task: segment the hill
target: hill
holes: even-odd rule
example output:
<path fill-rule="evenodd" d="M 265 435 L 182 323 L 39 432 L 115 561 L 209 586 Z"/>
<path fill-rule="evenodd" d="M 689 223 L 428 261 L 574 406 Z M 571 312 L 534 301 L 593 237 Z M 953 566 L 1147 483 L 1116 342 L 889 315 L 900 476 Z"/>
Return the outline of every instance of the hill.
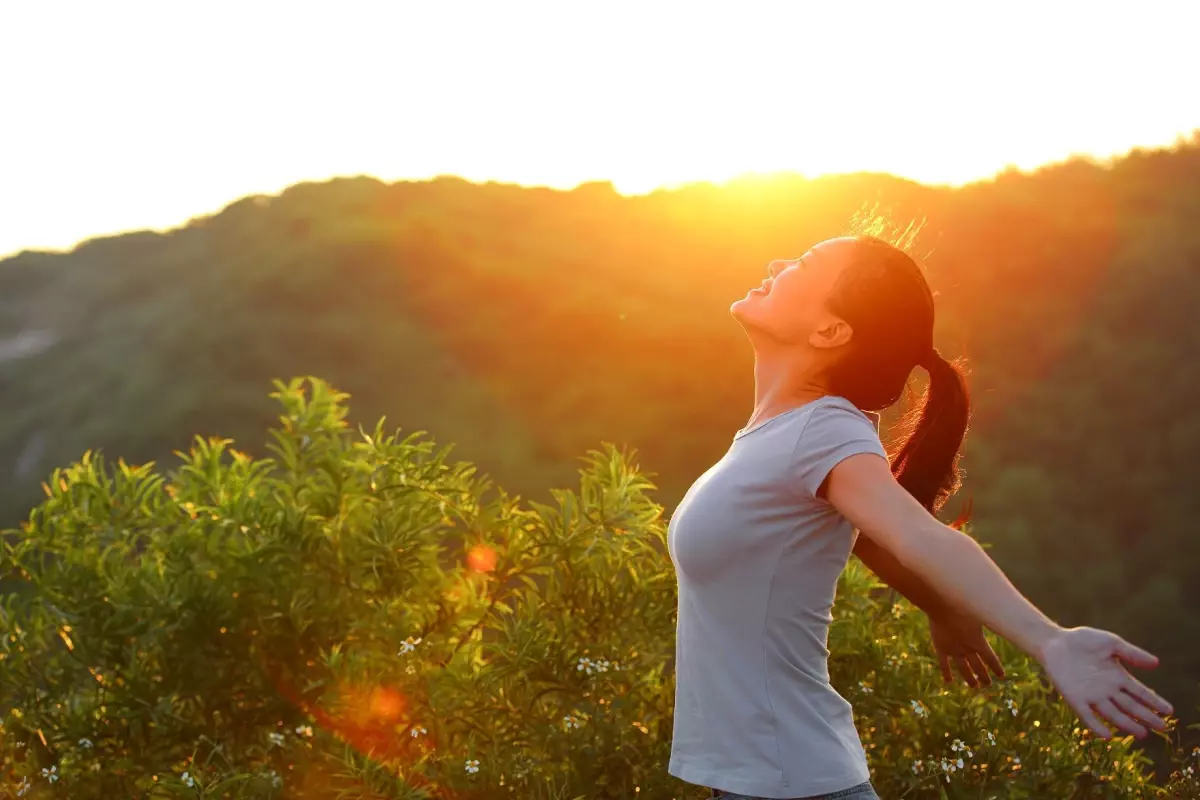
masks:
<path fill-rule="evenodd" d="M 767 262 L 842 232 L 855 215 L 874 208 L 897 222 L 926 221 L 916 244 L 938 293 L 941 349 L 971 358 L 977 414 L 965 459 L 977 533 L 1025 592 L 1065 622 L 1105 625 L 1161 653 L 1168 663 L 1157 685 L 1180 704 L 1191 704 L 1200 659 L 1200 542 L 1193 534 L 1200 504 L 1192 466 L 1200 455 L 1199 372 L 1200 331 L 1192 318 L 1200 294 L 1200 140 L 1170 150 L 1135 152 L 1107 166 L 1079 160 L 957 189 L 930 187 L 875 174 L 809 180 L 787 175 L 622 198 L 604 183 L 565 192 L 448 179 L 388 184 L 367 177 L 298 185 L 275 197 L 250 197 L 166 233 L 143 232 L 90 241 L 65 254 L 23 253 L 0 263 L 0 462 L 11 476 L 0 488 L 0 521 L 14 525 L 41 496 L 38 486 L 51 469 L 94 447 L 132 461 L 167 460 L 196 433 L 228 435 L 253 454 L 275 413 L 266 395 L 272 378 L 316 374 L 351 394 L 357 419 L 428 431 L 512 489 L 529 495 L 572 482 L 578 456 L 603 441 L 633 445 L 660 485 L 658 499 L 669 507 L 721 451 L 750 410 L 750 353 L 726 308 L 760 278 Z"/>

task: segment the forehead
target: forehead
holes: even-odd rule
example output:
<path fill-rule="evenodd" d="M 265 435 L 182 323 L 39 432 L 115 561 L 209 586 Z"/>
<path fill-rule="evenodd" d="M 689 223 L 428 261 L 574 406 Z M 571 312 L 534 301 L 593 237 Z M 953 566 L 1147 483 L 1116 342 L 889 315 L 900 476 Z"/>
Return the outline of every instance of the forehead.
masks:
<path fill-rule="evenodd" d="M 856 243 L 855 239 L 847 237 L 843 237 L 825 240 L 813 246 L 803 257 L 807 261 L 814 263 L 818 260 L 822 262 L 845 262 L 849 258 Z"/>
<path fill-rule="evenodd" d="M 838 238 L 824 241 L 810 248 L 801 258 L 806 270 L 814 277 L 820 276 L 822 280 L 834 281 L 850 261 L 855 243 L 855 239 L 845 238 Z"/>

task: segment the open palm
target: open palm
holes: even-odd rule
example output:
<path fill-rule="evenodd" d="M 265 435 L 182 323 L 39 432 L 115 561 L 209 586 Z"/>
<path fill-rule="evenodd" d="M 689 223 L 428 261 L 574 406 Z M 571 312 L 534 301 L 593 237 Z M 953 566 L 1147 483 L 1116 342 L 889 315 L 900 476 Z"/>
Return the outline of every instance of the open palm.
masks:
<path fill-rule="evenodd" d="M 1045 646 L 1040 660 L 1060 694 L 1088 727 L 1098 736 L 1107 739 L 1112 735 L 1104 719 L 1118 728 L 1139 738 L 1147 735 L 1148 729 L 1163 730 L 1167 727 L 1162 717 L 1173 713 L 1172 705 L 1132 676 L 1125 667 L 1153 668 L 1159 663 L 1156 657 L 1109 632 L 1086 627 L 1063 630 Z"/>

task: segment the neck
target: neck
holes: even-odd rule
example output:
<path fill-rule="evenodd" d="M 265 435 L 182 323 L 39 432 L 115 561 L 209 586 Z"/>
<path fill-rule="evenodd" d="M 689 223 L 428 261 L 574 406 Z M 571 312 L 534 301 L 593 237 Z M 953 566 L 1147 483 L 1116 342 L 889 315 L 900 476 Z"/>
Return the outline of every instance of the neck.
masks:
<path fill-rule="evenodd" d="M 827 392 L 816 376 L 818 372 L 817 367 L 802 349 L 796 348 L 784 348 L 768 343 L 755 343 L 755 393 L 754 408 L 748 427 L 791 409 L 825 396 Z"/>

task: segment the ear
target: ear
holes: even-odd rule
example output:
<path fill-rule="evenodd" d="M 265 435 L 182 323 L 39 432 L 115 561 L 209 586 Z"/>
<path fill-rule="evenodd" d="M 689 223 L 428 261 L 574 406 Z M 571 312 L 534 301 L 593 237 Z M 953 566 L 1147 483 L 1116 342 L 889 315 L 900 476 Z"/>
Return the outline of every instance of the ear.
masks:
<path fill-rule="evenodd" d="M 809 336 L 809 344 L 815 348 L 824 349 L 830 349 L 844 346 L 852 340 L 853 331 L 847 322 L 830 316 L 818 326 Z"/>

